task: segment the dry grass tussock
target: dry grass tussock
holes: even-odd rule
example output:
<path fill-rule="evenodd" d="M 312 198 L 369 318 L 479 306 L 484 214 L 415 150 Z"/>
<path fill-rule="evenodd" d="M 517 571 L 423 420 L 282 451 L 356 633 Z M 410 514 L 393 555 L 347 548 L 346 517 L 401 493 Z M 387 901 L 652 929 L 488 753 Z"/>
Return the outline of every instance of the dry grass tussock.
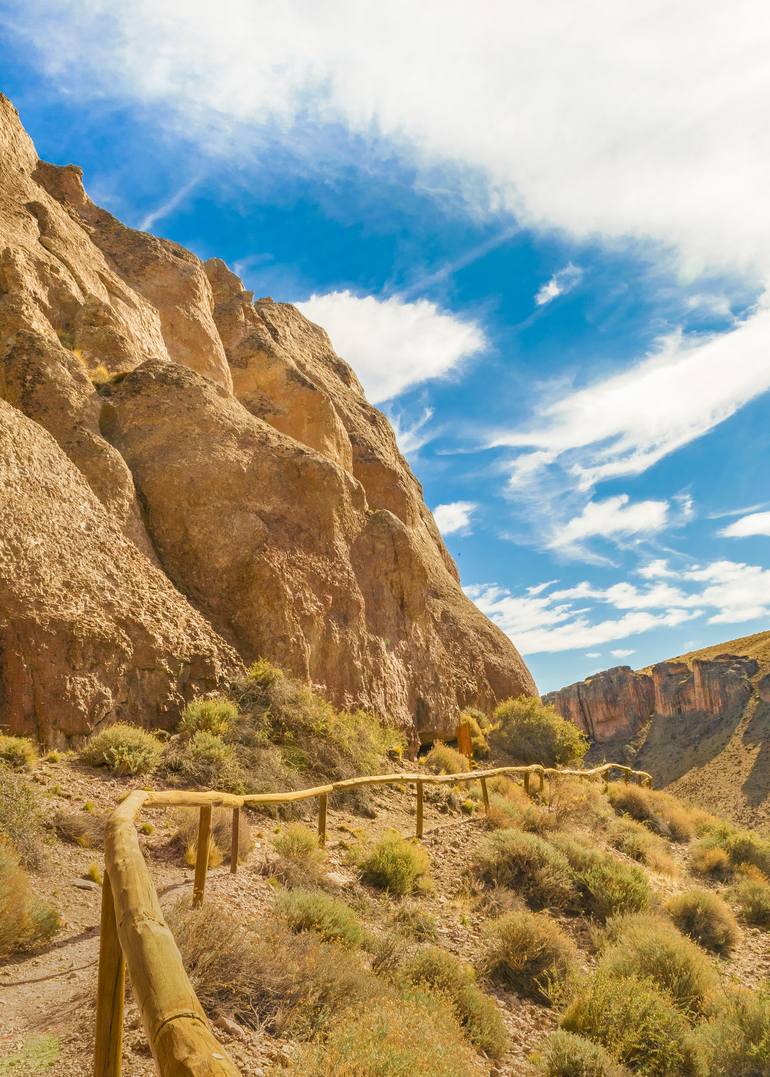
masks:
<path fill-rule="evenodd" d="M 522 995 L 544 1002 L 553 1001 L 577 974 L 578 956 L 575 945 L 552 918 L 545 913 L 534 913 L 523 910 L 506 913 L 489 925 L 486 951 L 483 960 L 483 970 L 489 977 L 510 987 Z"/>
<path fill-rule="evenodd" d="M 208 862 L 209 868 L 218 866 L 224 861 L 230 859 L 231 845 L 232 810 L 216 807 L 212 812 Z M 195 809 L 181 809 L 175 814 L 176 830 L 172 840 L 182 851 L 185 863 L 190 867 L 196 863 L 199 821 L 199 812 Z M 246 861 L 254 846 L 254 839 L 251 826 L 245 812 L 241 810 L 239 829 L 238 858 L 240 862 Z"/>
<path fill-rule="evenodd" d="M 627 1077 L 629 1071 L 614 1060 L 602 1045 L 561 1029 L 550 1035 L 535 1053 L 532 1062 L 536 1072 L 546 1077 Z"/>
<path fill-rule="evenodd" d="M 106 822 L 102 816 L 86 811 L 73 812 L 59 811 L 52 817 L 52 825 L 59 838 L 83 848 L 101 848 L 104 842 Z"/>
<path fill-rule="evenodd" d="M 515 891 L 534 909 L 550 908 L 567 909 L 576 905 L 576 893 L 573 873 L 565 856 L 550 843 L 537 835 L 510 828 L 498 831 L 488 836 L 478 850 L 472 869 L 476 878 L 487 887 L 505 887 Z"/>
<path fill-rule="evenodd" d="M 642 863 L 653 871 L 672 876 L 678 874 L 678 868 L 667 849 L 663 839 L 632 818 L 621 816 L 612 822 L 608 828 L 608 839 L 611 846 L 637 862 Z"/>
<path fill-rule="evenodd" d="M 729 907 L 717 894 L 703 890 L 692 890 L 676 895 L 667 902 L 666 909 L 677 928 L 704 948 L 723 956 L 729 955 L 734 948 L 739 938 L 738 926 Z"/>
<path fill-rule="evenodd" d="M 429 885 L 430 858 L 428 852 L 420 845 L 403 838 L 395 831 L 386 831 L 377 841 L 367 848 L 361 850 L 358 860 L 358 865 L 363 882 L 397 895 L 407 895 Z"/>
<path fill-rule="evenodd" d="M 106 768 L 117 774 L 126 775 L 138 775 L 152 772 L 160 762 L 163 750 L 162 746 L 158 738 L 148 731 L 140 727 L 120 722 L 107 727 L 91 736 L 80 753 L 80 760 L 89 766 Z"/>
<path fill-rule="evenodd" d="M 619 914 L 636 912 L 647 907 L 651 901 L 652 893 L 645 873 L 638 867 L 625 863 L 612 854 L 603 851 L 579 836 L 559 833 L 553 836 L 552 843 L 566 859 L 573 873 L 573 884 L 578 896 L 579 908 L 587 915 L 601 922 Z"/>
<path fill-rule="evenodd" d="M 471 765 L 468 759 L 463 754 L 452 747 L 440 741 L 436 741 L 431 749 L 424 758 L 423 763 L 426 769 L 437 774 L 457 774 L 467 772 Z"/>
<path fill-rule="evenodd" d="M 689 842 L 695 835 L 695 813 L 671 795 L 660 791 L 623 783 L 613 783 L 608 786 L 608 797 L 617 814 L 626 815 L 644 824 L 661 836 L 676 842 Z"/>
<path fill-rule="evenodd" d="M 21 775 L 0 762 L 0 839 L 4 838 L 16 853 L 22 865 L 27 868 L 37 868 L 42 864 L 44 852 L 44 826 L 42 813 L 37 800 L 29 787 L 24 781 Z"/>
<path fill-rule="evenodd" d="M 0 839 L 0 957 L 32 949 L 50 939 L 60 927 L 61 923 L 58 913 L 37 897 L 27 872 L 21 864 L 16 853 L 5 840 Z"/>
<path fill-rule="evenodd" d="M 766 929 L 770 928 L 770 885 L 765 877 L 759 873 L 753 874 L 742 872 L 741 876 L 731 888 L 729 894 L 731 900 L 737 908 L 741 919 L 748 924 Z"/>
<path fill-rule="evenodd" d="M 9 735 L 0 734 L 0 761 L 16 769 L 30 768 L 37 762 L 38 754 L 34 744 L 29 738 Z"/>

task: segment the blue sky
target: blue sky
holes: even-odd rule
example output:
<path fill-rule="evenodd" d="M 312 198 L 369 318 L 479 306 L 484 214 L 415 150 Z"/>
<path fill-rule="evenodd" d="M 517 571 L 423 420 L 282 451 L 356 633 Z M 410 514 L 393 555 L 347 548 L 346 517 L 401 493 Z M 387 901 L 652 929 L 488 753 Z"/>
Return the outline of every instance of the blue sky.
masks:
<path fill-rule="evenodd" d="M 770 620 L 770 422 L 770 316 L 766 288 L 770 266 L 770 73 L 770 17 L 764 4 L 554 2 L 548 5 L 452 3 L 288 2 L 280 7 L 242 0 L 164 5 L 0 1 L 1 88 L 13 100 L 44 159 L 81 164 L 90 196 L 126 221 L 227 261 L 256 293 L 296 303 L 327 328 L 338 351 L 356 368 L 370 396 L 392 419 L 471 596 L 519 645 L 543 691 L 615 664 L 641 666 L 690 649 L 767 628 Z"/>

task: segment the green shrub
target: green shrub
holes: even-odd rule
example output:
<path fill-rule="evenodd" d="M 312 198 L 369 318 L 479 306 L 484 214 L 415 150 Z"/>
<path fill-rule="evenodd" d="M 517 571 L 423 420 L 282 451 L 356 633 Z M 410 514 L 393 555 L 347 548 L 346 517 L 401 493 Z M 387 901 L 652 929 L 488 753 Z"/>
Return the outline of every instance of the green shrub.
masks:
<path fill-rule="evenodd" d="M 179 728 L 182 733 L 189 735 L 202 731 L 221 737 L 229 732 L 238 715 L 237 707 L 229 700 L 223 697 L 212 697 L 194 700 L 186 706 L 181 716 Z"/>
<path fill-rule="evenodd" d="M 730 909 L 718 895 L 704 890 L 693 890 L 674 896 L 667 904 L 666 908 L 676 926 L 685 934 L 705 948 L 721 955 L 728 955 L 734 947 L 739 937 L 736 921 Z"/>
<path fill-rule="evenodd" d="M 538 697 L 522 696 L 515 699 L 508 699 L 499 704 L 494 713 L 494 730 L 490 736 L 490 746 L 494 751 L 526 764 L 540 763 L 545 766 L 572 766 L 581 764 L 588 748 L 588 739 L 573 723 L 561 717 L 552 706 L 543 704 Z"/>
<path fill-rule="evenodd" d="M 730 890 L 730 896 L 737 906 L 742 920 L 748 924 L 763 928 L 770 928 L 770 886 L 765 880 L 749 877 L 745 877 L 738 880 Z"/>
<path fill-rule="evenodd" d="M 463 1027 L 470 1042 L 493 1058 L 500 1058 L 507 1046 L 508 1039 L 500 1013 L 494 1000 L 484 993 L 476 984 L 474 970 L 448 951 L 436 946 L 426 946 L 419 950 L 407 960 L 402 969 L 402 976 L 413 985 L 426 987 L 439 992 L 449 1003 L 459 1023 Z"/>
<path fill-rule="evenodd" d="M 272 839 L 272 845 L 281 858 L 275 868 L 278 875 L 287 885 L 294 886 L 306 885 L 319 881 L 326 858 L 325 851 L 320 847 L 317 833 L 300 822 L 286 824 Z"/>
<path fill-rule="evenodd" d="M 502 828 L 515 827 L 522 830 L 543 835 L 551 831 L 558 825 L 557 817 L 548 810 L 533 802 L 519 786 L 509 782 L 509 789 L 503 793 L 496 791 L 490 792 L 490 808 L 487 818 L 488 825 L 493 828 Z"/>
<path fill-rule="evenodd" d="M 603 1046 L 564 1030 L 558 1030 L 549 1036 L 533 1057 L 532 1061 L 537 1072 L 547 1077 L 622 1077 L 629 1072 L 616 1063 Z"/>
<path fill-rule="evenodd" d="M 690 861 L 690 869 L 696 874 L 718 880 L 725 880 L 731 877 L 733 870 L 733 865 L 725 849 L 719 846 L 711 844 L 707 841 L 700 841 L 692 849 Z"/>
<path fill-rule="evenodd" d="M 732 863 L 736 865 L 746 863 L 754 865 L 765 875 L 770 877 L 770 842 L 749 831 L 740 831 L 734 833 L 727 838 L 724 847 Z"/>
<path fill-rule="evenodd" d="M 43 819 L 38 803 L 32 791 L 20 775 L 5 764 L 0 763 L 0 838 L 5 838 L 12 848 L 17 853 L 22 865 L 27 868 L 39 867 L 43 858 Z"/>
<path fill-rule="evenodd" d="M 0 734 L 0 760 L 16 769 L 34 766 L 38 758 L 37 750 L 30 738 Z"/>
<path fill-rule="evenodd" d="M 765 988 L 754 992 L 742 989 L 732 989 L 726 994 L 713 1020 L 699 1026 L 695 1034 L 695 1042 L 700 1054 L 702 1071 L 710 1077 L 762 1077 L 770 1072 L 770 995 Z"/>
<path fill-rule="evenodd" d="M 80 753 L 81 762 L 94 767 L 105 767 L 117 774 L 126 775 L 134 775 L 151 772 L 159 763 L 162 753 L 161 745 L 154 735 L 141 727 L 119 722 L 107 727 L 91 736 Z"/>
<path fill-rule="evenodd" d="M 603 1045 L 611 1055 L 634 1070 L 651 1077 L 680 1077 L 693 1071 L 693 1057 L 687 1020 L 674 1005 L 669 996 L 648 980 L 599 973 L 577 993 L 568 1006 L 561 1023 L 564 1029 Z"/>
<path fill-rule="evenodd" d="M 608 788 L 608 795 L 610 802 L 617 813 L 627 815 L 646 825 L 655 832 L 664 837 L 677 842 L 689 842 L 695 834 L 694 813 L 669 794 L 644 787 L 622 783 L 611 783 Z"/>
<path fill-rule="evenodd" d="M 403 998 L 385 998 L 357 1007 L 334 1021 L 323 1044 L 307 1046 L 298 1053 L 287 1072 L 297 1077 L 476 1077 L 479 1071 L 476 1058 L 464 1040 L 459 1026 L 448 1005 L 430 992 L 415 991 Z"/>
<path fill-rule="evenodd" d="M 387 831 L 362 857 L 359 864 L 363 881 L 395 894 L 405 895 L 413 892 L 419 884 L 428 874 L 430 863 L 428 854 L 424 848 L 404 839 L 396 831 Z"/>
<path fill-rule="evenodd" d="M 712 963 L 695 944 L 683 936 L 670 923 L 651 915 L 634 915 L 615 919 L 608 927 L 608 934 L 613 941 L 604 952 L 598 970 L 607 975 L 648 980 L 667 993 L 682 1012 L 691 1017 L 699 1016 L 705 1010 L 710 996 L 718 985 L 717 973 Z"/>
<path fill-rule="evenodd" d="M 188 737 L 178 738 L 171 742 L 164 756 L 165 765 L 178 782 L 187 786 L 195 786 L 216 790 L 239 792 L 243 789 L 242 775 L 233 746 L 218 736 L 205 730 L 199 730 Z"/>
<path fill-rule="evenodd" d="M 565 908 L 573 905 L 576 897 L 572 871 L 565 856 L 548 842 L 538 836 L 514 829 L 504 829 L 489 835 L 479 849 L 473 867 L 474 875 L 487 886 L 503 886 L 518 891 L 532 908 Z"/>
<path fill-rule="evenodd" d="M 470 762 L 463 754 L 450 746 L 440 741 L 436 741 L 425 757 L 424 764 L 427 769 L 438 774 L 457 774 L 467 772 L 470 768 Z"/>
<path fill-rule="evenodd" d="M 393 923 L 397 929 L 419 941 L 433 941 L 437 936 L 437 928 L 435 918 L 429 911 L 424 909 L 417 903 L 404 902 L 400 904 L 392 914 Z"/>
<path fill-rule="evenodd" d="M 640 911 L 648 906 L 651 896 L 648 880 L 641 870 L 597 849 L 593 846 L 568 835 L 554 835 L 553 843 L 566 858 L 574 873 L 574 884 L 579 896 L 580 905 L 587 914 L 602 922 L 615 915 Z"/>
<path fill-rule="evenodd" d="M 358 915 L 344 902 L 331 896 L 323 891 L 298 888 L 293 890 L 285 890 L 278 893 L 275 900 L 275 910 L 280 919 L 294 932 L 313 931 L 326 942 L 337 942 L 349 947 L 361 945 L 366 935 Z"/>
<path fill-rule="evenodd" d="M 29 878 L 16 853 L 5 841 L 0 840 L 0 958 L 17 952 L 31 949 L 52 937 L 61 926 L 59 914 L 36 896 Z"/>
<path fill-rule="evenodd" d="M 611 845 L 627 856 L 659 872 L 671 875 L 676 873 L 676 868 L 661 839 L 642 824 L 631 818 L 619 817 L 610 827 L 608 836 Z"/>
<path fill-rule="evenodd" d="M 545 913 L 536 913 L 520 910 L 506 913 L 487 927 L 488 940 L 483 962 L 484 971 L 492 978 L 512 988 L 519 994 L 547 1003 L 573 979 L 577 966 L 577 949 L 552 918 Z"/>

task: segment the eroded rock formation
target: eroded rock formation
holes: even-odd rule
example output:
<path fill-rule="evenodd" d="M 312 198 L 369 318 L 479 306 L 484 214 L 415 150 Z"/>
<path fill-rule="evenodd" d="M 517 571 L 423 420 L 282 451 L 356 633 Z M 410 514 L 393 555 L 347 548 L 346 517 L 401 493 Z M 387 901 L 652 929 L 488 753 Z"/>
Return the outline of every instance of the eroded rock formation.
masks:
<path fill-rule="evenodd" d="M 385 416 L 369 405 L 351 368 L 333 352 L 327 335 L 290 305 L 257 300 L 217 258 L 205 263 L 174 243 L 131 230 L 89 200 L 78 168 L 41 163 L 10 102 L 0 97 L 0 392 L 3 440 L 0 444 L 0 496 L 6 526 L 0 534 L 0 725 L 70 736 L 115 716 L 148 723 L 170 721 L 184 699 L 225 679 L 244 662 L 262 655 L 315 682 L 340 706 L 363 706 L 427 735 L 453 729 L 461 705 L 490 707 L 501 697 L 535 691 L 532 679 L 512 643 L 463 595 L 455 568 Z"/>
<path fill-rule="evenodd" d="M 752 658 L 724 653 L 712 659 L 673 660 L 660 663 L 645 671 L 636 672 L 627 666 L 613 668 L 544 696 L 544 700 L 586 732 L 596 742 L 633 737 L 644 724 L 654 716 L 669 717 L 703 714 L 719 717 L 738 714 L 744 709 L 752 692 L 751 678 L 758 672 L 758 663 Z"/>

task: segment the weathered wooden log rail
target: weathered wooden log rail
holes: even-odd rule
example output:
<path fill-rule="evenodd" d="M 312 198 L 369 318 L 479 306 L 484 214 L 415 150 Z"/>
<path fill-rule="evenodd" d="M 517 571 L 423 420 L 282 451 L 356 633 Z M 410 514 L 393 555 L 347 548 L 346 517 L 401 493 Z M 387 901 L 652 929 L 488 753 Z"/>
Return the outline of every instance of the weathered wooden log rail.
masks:
<path fill-rule="evenodd" d="M 506 766 L 447 775 L 407 772 L 360 777 L 294 792 L 240 795 L 218 792 L 133 790 L 117 807 L 108 820 L 105 841 L 105 873 L 102 896 L 94 1077 L 120 1077 L 121 1071 L 126 966 L 158 1072 L 163 1077 L 240 1077 L 240 1072 L 214 1036 L 185 971 L 175 940 L 165 921 L 137 836 L 136 818 L 147 807 L 199 807 L 200 814 L 193 892 L 194 905 L 203 901 L 207 874 L 212 808 L 232 808 L 231 872 L 237 871 L 240 812 L 245 805 L 281 804 L 317 798 L 319 842 L 325 844 L 329 796 L 342 790 L 367 786 L 413 784 L 416 788 L 416 838 L 423 837 L 425 785 L 480 781 L 485 811 L 489 811 L 487 780 L 496 776 L 521 777 L 528 793 L 535 777 L 542 792 L 546 781 L 566 776 L 608 781 L 614 771 L 626 781 L 651 786 L 651 775 L 617 764 L 610 763 L 588 770 L 557 769 L 540 766 Z"/>

